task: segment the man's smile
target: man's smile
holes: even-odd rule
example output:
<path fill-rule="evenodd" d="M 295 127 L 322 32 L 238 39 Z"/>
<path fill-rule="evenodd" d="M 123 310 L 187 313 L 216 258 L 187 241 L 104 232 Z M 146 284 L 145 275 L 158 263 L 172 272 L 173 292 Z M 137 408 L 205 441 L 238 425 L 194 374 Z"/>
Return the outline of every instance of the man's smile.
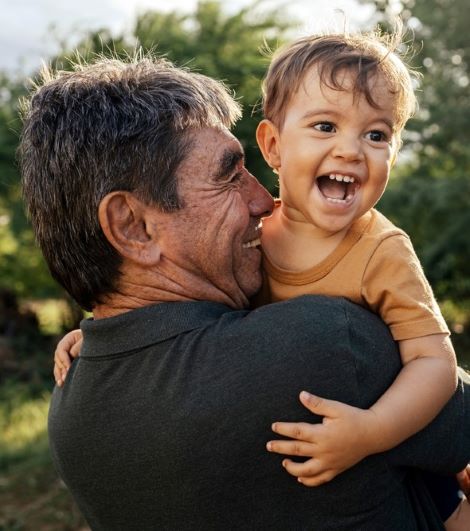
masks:
<path fill-rule="evenodd" d="M 242 246 L 244 248 L 250 248 L 259 246 L 261 243 L 260 237 L 257 237 L 257 238 L 247 242 L 243 243 Z"/>

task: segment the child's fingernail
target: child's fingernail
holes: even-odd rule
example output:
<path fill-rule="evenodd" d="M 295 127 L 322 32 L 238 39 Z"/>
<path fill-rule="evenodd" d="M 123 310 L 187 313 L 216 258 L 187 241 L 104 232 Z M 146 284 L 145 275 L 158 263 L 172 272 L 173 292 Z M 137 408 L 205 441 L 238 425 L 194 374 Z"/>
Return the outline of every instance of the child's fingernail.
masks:
<path fill-rule="evenodd" d="M 302 478 L 298 477 L 300 478 L 297 478 L 297 480 L 299 483 L 303 483 Z"/>
<path fill-rule="evenodd" d="M 302 391 L 301 393 L 301 397 L 306 400 L 308 400 L 312 398 L 312 395 L 306 391 Z"/>
<path fill-rule="evenodd" d="M 270 442 L 269 441 L 266 445 L 267 450 L 270 451 L 272 450 L 272 443 Z"/>
<path fill-rule="evenodd" d="M 271 427 L 273 431 L 276 431 L 277 426 L 276 423 L 273 423 Z"/>

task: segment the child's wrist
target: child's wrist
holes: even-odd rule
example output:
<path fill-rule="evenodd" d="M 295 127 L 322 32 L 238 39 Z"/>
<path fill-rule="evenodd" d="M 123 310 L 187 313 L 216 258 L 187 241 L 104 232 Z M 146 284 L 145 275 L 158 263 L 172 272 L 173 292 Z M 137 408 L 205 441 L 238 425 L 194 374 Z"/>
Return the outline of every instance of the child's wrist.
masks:
<path fill-rule="evenodd" d="M 387 435 L 387 431 L 384 426 L 379 414 L 372 408 L 364 410 L 364 447 L 368 455 L 379 453 L 390 449 L 390 445 L 387 444 L 388 439 Z"/>

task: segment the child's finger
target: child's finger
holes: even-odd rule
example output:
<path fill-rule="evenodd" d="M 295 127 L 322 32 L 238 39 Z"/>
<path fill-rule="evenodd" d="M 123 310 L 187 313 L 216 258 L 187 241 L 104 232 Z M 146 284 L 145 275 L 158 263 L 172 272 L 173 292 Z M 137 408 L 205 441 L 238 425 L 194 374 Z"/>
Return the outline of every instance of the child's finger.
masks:
<path fill-rule="evenodd" d="M 335 417 L 340 414 L 345 404 L 335 401 L 326 399 L 312 394 L 306 391 L 302 391 L 299 396 L 301 402 L 308 410 L 317 415 L 327 417 Z"/>
<path fill-rule="evenodd" d="M 314 442 L 316 437 L 320 433 L 323 428 L 321 424 L 316 425 L 307 423 L 274 422 L 271 427 L 273 431 L 277 434 L 299 440 L 310 442 Z"/>
<path fill-rule="evenodd" d="M 78 342 L 81 346 L 82 339 L 82 335 L 81 330 L 77 329 L 70 332 L 65 335 L 57 344 L 55 354 L 63 353 L 68 356 L 73 354 L 70 353 L 76 351 L 72 349 Z"/>
<path fill-rule="evenodd" d="M 60 387 L 63 385 L 62 372 L 60 368 L 55 363 L 53 371 L 55 381 L 57 386 Z"/>
<path fill-rule="evenodd" d="M 313 457 L 314 453 L 314 446 L 310 443 L 302 441 L 272 440 L 268 442 L 266 446 L 268 451 L 285 455 L 300 456 L 309 457 Z"/>
<path fill-rule="evenodd" d="M 321 475 L 327 472 L 329 468 L 322 464 L 320 460 L 312 458 L 302 463 L 292 461 L 291 459 L 283 459 L 282 465 L 290 475 L 297 477 L 308 478 L 313 478 Z"/>
<path fill-rule="evenodd" d="M 310 487 L 314 487 L 319 486 L 328 482 L 332 480 L 337 474 L 332 471 L 327 471 L 315 477 L 299 477 L 298 480 L 300 484 Z"/>
<path fill-rule="evenodd" d="M 66 369 L 71 366 L 71 360 L 69 354 L 65 350 L 61 350 L 57 349 L 56 350 L 54 354 L 54 362 L 61 370 Z"/>
<path fill-rule="evenodd" d="M 459 483 L 459 485 L 462 490 L 467 497 L 470 496 L 470 465 L 466 465 L 468 466 L 462 471 L 457 474 L 457 479 Z"/>
<path fill-rule="evenodd" d="M 70 356 L 73 358 L 79 357 L 83 342 L 83 340 L 80 336 L 80 339 L 75 343 L 73 345 L 70 350 Z"/>

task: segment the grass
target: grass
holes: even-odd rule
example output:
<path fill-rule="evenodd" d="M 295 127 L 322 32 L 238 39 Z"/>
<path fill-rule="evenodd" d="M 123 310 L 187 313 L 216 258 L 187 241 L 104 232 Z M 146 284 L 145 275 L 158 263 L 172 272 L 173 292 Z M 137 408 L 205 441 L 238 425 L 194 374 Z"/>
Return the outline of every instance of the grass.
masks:
<path fill-rule="evenodd" d="M 32 391 L 30 385 L 19 382 L 8 382 L 1 387 L 0 399 L 0 531 L 79 531 L 89 529 L 67 490 L 55 472 L 49 454 L 46 429 L 47 414 L 50 392 L 45 390 L 40 393 Z"/>

